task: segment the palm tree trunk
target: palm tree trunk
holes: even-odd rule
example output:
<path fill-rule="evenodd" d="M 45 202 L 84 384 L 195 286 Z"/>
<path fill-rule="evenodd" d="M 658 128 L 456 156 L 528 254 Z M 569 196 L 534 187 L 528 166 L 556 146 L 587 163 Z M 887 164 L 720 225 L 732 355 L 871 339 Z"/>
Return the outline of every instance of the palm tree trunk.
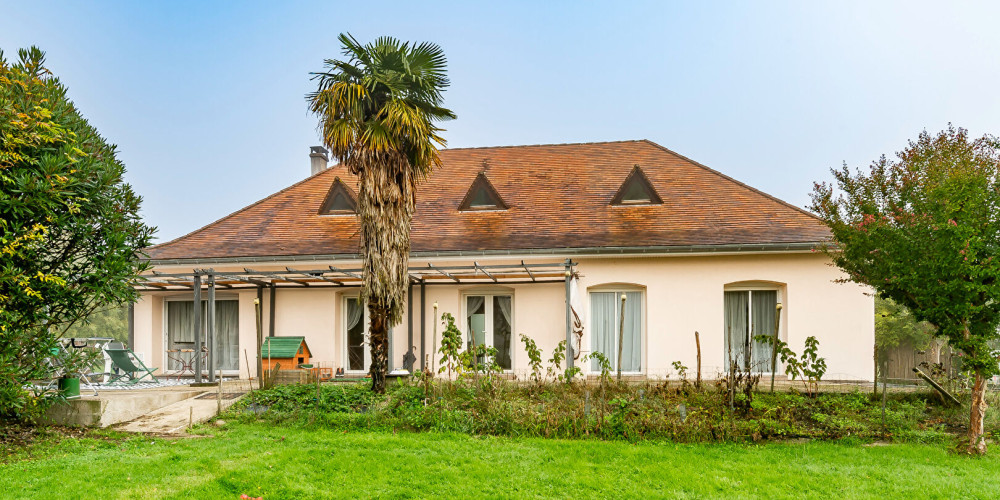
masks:
<path fill-rule="evenodd" d="M 372 391 L 378 393 L 384 393 L 386 386 L 386 377 L 388 369 L 388 330 L 385 311 L 373 304 L 369 304 L 370 316 L 370 345 L 371 359 L 370 374 L 372 381 Z"/>
<path fill-rule="evenodd" d="M 972 392 L 970 426 L 969 424 L 968 436 L 969 442 L 967 451 L 971 454 L 986 454 L 986 444 L 984 432 L 984 418 L 987 407 L 985 399 L 986 380 L 978 369 L 975 374 L 975 380 Z"/>
<path fill-rule="evenodd" d="M 408 262 L 410 247 L 410 225 L 414 209 L 415 176 L 405 157 L 392 153 L 376 154 L 363 160 L 363 168 L 359 168 L 360 186 L 358 213 L 360 221 L 360 240 L 364 269 L 361 296 L 368 306 L 371 320 L 370 332 L 372 389 L 378 393 L 384 393 L 388 364 L 388 330 L 402 320 L 403 301 L 409 281 Z"/>

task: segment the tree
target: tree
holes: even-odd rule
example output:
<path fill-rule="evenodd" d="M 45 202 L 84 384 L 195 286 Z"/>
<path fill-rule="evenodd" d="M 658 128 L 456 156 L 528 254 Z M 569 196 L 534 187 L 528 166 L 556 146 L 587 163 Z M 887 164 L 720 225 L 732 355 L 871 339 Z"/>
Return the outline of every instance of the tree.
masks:
<path fill-rule="evenodd" d="M 437 149 L 446 144 L 434 122 L 455 118 L 454 113 L 442 107 L 443 91 L 450 84 L 445 72 L 446 60 L 440 47 L 431 43 L 404 43 L 392 37 L 382 37 L 364 46 L 348 33 L 339 35 L 345 60 L 325 60 L 325 71 L 312 74 L 318 83 L 317 90 L 307 96 L 310 110 L 318 116 L 323 141 L 340 163 L 359 178 L 360 249 L 364 268 L 361 298 L 368 306 L 370 315 L 371 373 L 373 390 L 384 393 L 388 359 L 388 329 L 402 320 L 403 300 L 409 279 L 410 224 L 414 210 L 416 185 L 441 163 Z"/>
<path fill-rule="evenodd" d="M 67 96 L 66 87 L 44 66 L 44 53 L 35 47 L 19 51 L 19 62 L 10 65 L 0 51 L 0 418 L 26 418 L 42 408 L 44 400 L 22 389 L 27 381 L 48 376 L 45 360 L 60 335 L 82 317 L 86 317 L 97 308 L 129 302 L 137 296 L 131 285 L 136 276 L 148 266 L 140 260 L 138 252 L 149 244 L 153 229 L 142 223 L 138 215 L 140 199 L 122 179 L 125 167 L 116 157 L 116 150 L 84 119 Z"/>
<path fill-rule="evenodd" d="M 974 373 L 967 450 L 979 454 L 986 452 L 983 422 L 986 409 L 985 394 L 987 378 L 998 373 L 997 352 L 988 344 L 996 338 L 1000 317 L 1000 141 L 990 136 L 970 140 L 966 129 L 950 127 L 933 137 L 925 131 L 892 160 L 882 157 L 866 173 L 850 171 L 847 167 L 832 170 L 836 185 L 817 183 L 812 194 L 812 208 L 831 229 L 833 246 L 826 249 L 833 262 L 847 274 L 849 280 L 872 286 L 878 295 L 908 307 L 917 320 L 926 321 L 938 328 L 936 333 L 964 354 L 963 366 Z"/>
<path fill-rule="evenodd" d="M 79 320 L 65 332 L 65 337 L 82 338 L 88 338 L 101 337 L 112 338 L 117 341 L 127 343 L 128 333 L 128 306 L 111 305 L 103 308 L 94 310 L 91 314 Z"/>
<path fill-rule="evenodd" d="M 890 299 L 877 297 L 875 301 L 875 341 L 880 351 L 903 345 L 910 345 L 919 349 L 924 349 L 930 344 L 934 336 L 934 327 L 926 322 L 917 320 L 909 309 Z"/>

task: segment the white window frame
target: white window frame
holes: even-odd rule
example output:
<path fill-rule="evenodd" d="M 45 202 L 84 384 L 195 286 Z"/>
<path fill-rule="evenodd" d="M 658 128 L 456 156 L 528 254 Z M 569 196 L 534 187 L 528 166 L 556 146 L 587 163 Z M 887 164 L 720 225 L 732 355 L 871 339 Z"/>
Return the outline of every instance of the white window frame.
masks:
<path fill-rule="evenodd" d="M 746 281 L 730 285 L 724 285 L 723 296 L 725 292 L 740 292 L 744 291 L 749 292 L 748 300 L 747 323 L 749 329 L 752 324 L 752 296 L 754 291 L 776 291 L 776 302 L 782 304 L 782 308 L 777 319 L 779 323 L 779 330 L 778 334 L 780 340 L 787 342 L 786 327 L 784 319 L 786 312 L 784 297 L 784 285 L 770 282 L 750 281 Z M 776 362 L 775 374 L 783 373 L 783 366 L 779 358 Z M 726 314 L 724 302 L 723 303 L 723 334 L 724 340 L 726 335 L 725 328 L 725 322 Z M 765 371 L 753 372 L 763 375 L 771 375 L 771 371 Z M 724 371 L 728 373 L 729 366 L 725 366 Z M 723 356 L 724 363 L 726 360 L 726 354 L 724 351 Z"/>
<path fill-rule="evenodd" d="M 173 373 L 178 370 L 168 370 L 169 362 L 167 350 L 169 349 L 168 324 L 168 304 L 171 302 L 194 302 L 194 295 L 171 295 L 163 298 L 162 305 L 162 320 L 161 339 L 162 363 L 161 365 L 163 373 Z M 237 302 L 237 310 L 239 315 L 239 296 L 231 294 L 220 294 L 216 292 L 215 302 L 226 301 L 233 301 Z M 222 369 L 223 375 L 239 375 L 239 368 L 235 370 Z M 204 336 L 206 332 L 204 331 L 207 327 L 204 321 L 202 323 L 203 333 L 202 342 L 206 340 Z M 202 302 L 207 303 L 206 297 L 202 294 Z M 239 333 L 237 333 L 237 342 L 239 342 Z M 237 324 L 239 330 L 239 319 Z"/>
<path fill-rule="evenodd" d="M 613 293 L 617 294 L 616 308 L 620 316 L 620 297 L 623 292 L 641 293 L 642 309 L 642 316 L 640 326 L 640 371 L 621 371 L 625 375 L 643 375 L 648 367 L 647 344 L 647 322 L 648 310 L 646 288 L 641 286 L 622 284 L 611 284 L 588 287 L 586 304 L 588 327 L 589 346 L 588 354 L 596 351 L 593 344 L 595 338 L 592 332 L 596 331 L 593 323 L 594 317 L 590 310 L 592 302 L 591 293 Z M 588 374 L 600 373 L 591 369 L 592 363 L 584 362 L 584 372 Z M 617 332 L 614 332 L 613 339 L 617 347 Z M 617 350 L 613 354 L 617 357 Z"/>
<path fill-rule="evenodd" d="M 511 300 L 511 344 L 510 348 L 511 368 L 500 370 L 504 373 L 512 373 L 516 370 L 515 327 L 515 295 L 513 290 L 502 288 L 477 288 L 462 291 L 460 295 L 461 305 L 461 315 L 459 319 L 462 325 L 461 329 L 463 333 L 462 350 L 466 350 L 470 333 L 468 329 L 468 297 L 473 296 L 487 297 L 484 303 L 486 310 L 486 331 L 491 333 L 493 325 L 493 297 L 500 296 L 509 296 Z M 484 335 L 487 341 L 487 347 L 494 347 L 492 335 Z"/>

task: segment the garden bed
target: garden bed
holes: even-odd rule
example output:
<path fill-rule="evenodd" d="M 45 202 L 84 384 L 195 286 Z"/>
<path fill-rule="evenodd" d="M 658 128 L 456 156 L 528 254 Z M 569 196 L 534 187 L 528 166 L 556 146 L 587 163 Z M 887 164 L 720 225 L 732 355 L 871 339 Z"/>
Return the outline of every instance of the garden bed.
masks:
<path fill-rule="evenodd" d="M 698 390 L 689 385 L 650 382 L 593 384 L 519 383 L 495 379 L 488 382 L 480 381 L 417 383 L 404 382 L 391 386 L 386 395 L 375 395 L 364 384 L 284 386 L 265 391 L 254 391 L 231 409 L 227 419 L 295 423 L 347 430 L 392 430 L 456 432 L 473 435 L 516 436 L 618 440 L 666 440 L 674 442 L 746 442 L 798 438 L 831 439 L 854 437 L 866 440 L 913 441 L 941 441 L 963 432 L 968 413 L 962 408 L 943 406 L 935 395 L 925 392 L 889 393 L 886 399 L 884 415 L 880 398 L 873 398 L 869 392 L 827 393 L 809 396 L 796 392 L 754 392 L 749 398 L 742 394 L 729 395 L 724 389 L 709 387 Z M 997 415 L 991 411 L 987 431 L 997 432 Z"/>

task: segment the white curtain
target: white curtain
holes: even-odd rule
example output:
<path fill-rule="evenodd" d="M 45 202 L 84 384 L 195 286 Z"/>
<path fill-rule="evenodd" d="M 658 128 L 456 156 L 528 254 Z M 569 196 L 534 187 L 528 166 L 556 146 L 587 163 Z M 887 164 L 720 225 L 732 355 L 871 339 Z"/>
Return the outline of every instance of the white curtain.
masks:
<path fill-rule="evenodd" d="M 626 297 L 622 343 L 622 371 L 637 372 L 641 370 L 641 336 L 642 314 L 642 292 L 624 292 Z M 621 321 L 621 315 L 619 311 L 619 318 Z"/>
<path fill-rule="evenodd" d="M 194 349 L 194 331 L 193 327 L 194 311 L 193 301 L 188 302 L 180 301 L 167 301 L 167 350 L 182 349 Z M 174 358 L 179 356 L 168 352 L 168 370 L 177 370 L 181 368 L 181 363 Z"/>
<path fill-rule="evenodd" d="M 193 321 L 194 307 L 193 302 L 172 301 L 168 301 L 167 312 L 168 317 L 167 321 L 168 339 L 170 343 L 194 343 L 194 338 Z"/>
<path fill-rule="evenodd" d="M 729 371 L 731 362 L 735 361 L 738 367 L 743 370 L 746 366 L 747 329 L 749 296 L 749 292 L 743 291 L 726 291 L 724 295 L 725 319 L 725 337 L 723 358 L 726 362 L 725 371 Z"/>
<path fill-rule="evenodd" d="M 349 298 L 347 301 L 347 306 L 346 317 L 347 323 L 346 330 L 350 331 L 356 327 L 363 319 L 363 308 L 361 307 L 359 299 Z"/>
<path fill-rule="evenodd" d="M 777 296 L 777 292 L 773 290 L 755 290 L 750 292 L 751 298 L 751 315 L 752 319 L 751 338 L 761 335 L 773 336 L 775 327 Z M 772 349 L 770 344 L 756 341 L 751 341 L 752 349 L 752 366 L 755 371 L 764 372 L 770 372 L 771 355 Z"/>
<path fill-rule="evenodd" d="M 508 325 L 512 325 L 511 308 L 512 302 L 510 296 L 496 296 L 494 304 L 499 307 L 502 314 Z"/>
<path fill-rule="evenodd" d="M 511 369 L 512 320 L 511 311 L 512 301 L 510 296 L 493 296 L 494 311 L 493 332 L 493 345 L 497 350 L 497 364 L 504 369 Z"/>
<path fill-rule="evenodd" d="M 215 301 L 215 333 L 219 368 L 226 370 L 239 370 L 238 314 L 238 302 L 234 300 Z"/>
<path fill-rule="evenodd" d="M 475 339 L 476 345 L 482 345 L 485 341 L 485 330 L 481 331 L 474 331 L 474 326 L 472 320 L 474 315 L 478 314 L 482 314 L 485 320 L 485 296 L 467 296 L 467 329 L 468 335 L 467 342 L 468 348 L 472 348 L 472 335 L 475 334 Z M 483 311 L 479 312 L 481 308 Z"/>
<path fill-rule="evenodd" d="M 611 362 L 613 370 L 617 359 L 617 353 L 615 349 L 616 330 L 617 294 L 613 292 L 592 292 L 591 297 L 591 351 L 600 352 L 606 356 Z M 600 366 L 596 360 L 591 363 L 591 371 L 600 371 Z"/>
<path fill-rule="evenodd" d="M 215 352 L 218 357 L 218 366 L 224 370 L 235 370 L 239 369 L 238 312 L 238 300 L 217 300 L 215 311 Z M 200 350 L 194 345 L 195 339 L 193 326 L 194 312 L 194 301 L 167 301 L 167 349 L 189 349 Z M 207 331 L 208 327 L 207 302 L 203 302 L 201 309 L 201 341 L 207 345 Z M 180 363 L 168 358 L 168 370 L 180 369 Z"/>

